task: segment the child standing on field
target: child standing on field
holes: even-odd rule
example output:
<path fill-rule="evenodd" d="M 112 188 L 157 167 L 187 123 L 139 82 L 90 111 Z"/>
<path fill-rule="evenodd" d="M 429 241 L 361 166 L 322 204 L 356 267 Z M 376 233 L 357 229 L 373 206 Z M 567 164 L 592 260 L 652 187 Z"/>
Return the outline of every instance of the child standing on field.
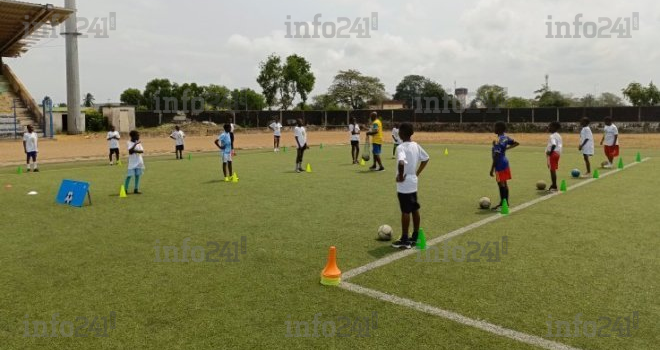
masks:
<path fill-rule="evenodd" d="M 110 130 L 107 135 L 107 139 L 109 148 L 109 160 L 111 166 L 115 164 L 113 161 L 113 154 L 115 155 L 117 163 L 119 160 L 119 147 L 120 133 L 116 131 L 114 126 L 110 126 Z"/>
<path fill-rule="evenodd" d="M 359 156 L 360 148 L 359 150 L 360 136 L 360 128 L 355 117 L 351 118 L 351 122 L 348 127 L 350 138 L 351 147 L 351 151 L 353 162 L 353 164 L 359 164 Z"/>
<path fill-rule="evenodd" d="M 411 139 L 414 132 L 412 124 L 408 123 L 402 123 L 399 130 L 403 143 L 397 147 L 396 155 L 397 153 L 398 170 L 396 179 L 398 198 L 402 215 L 401 219 L 402 227 L 402 235 L 400 239 L 392 244 L 392 247 L 399 248 L 409 249 L 416 245 L 419 232 L 421 219 L 419 212 L 420 206 L 417 199 L 418 185 L 418 178 L 426 166 L 429 160 L 429 156 L 423 148 Z M 413 228 L 412 237 L 409 238 L 408 232 L 410 224 L 411 215 L 413 220 Z"/>
<path fill-rule="evenodd" d="M 296 168 L 295 170 L 297 173 L 304 172 L 304 169 L 302 167 L 303 159 L 305 150 L 310 149 L 307 145 L 307 136 L 305 126 L 304 128 L 302 119 L 297 119 L 297 125 L 294 130 L 294 136 L 296 143 L 297 147 Z"/>
<path fill-rule="evenodd" d="M 129 155 L 128 162 L 128 172 L 124 187 L 127 192 L 130 184 L 131 177 L 135 177 L 134 194 L 142 194 L 139 190 L 140 179 L 144 172 L 145 167 L 143 157 L 144 150 L 140 140 L 140 135 L 138 131 L 134 130 L 129 133 L 130 139 L 127 143 L 127 147 Z"/>
<path fill-rule="evenodd" d="M 619 156 L 620 151 L 619 146 L 618 128 L 612 123 L 612 118 L 608 116 L 604 120 L 605 124 L 603 137 L 600 143 L 602 146 L 604 143 L 604 150 L 609 163 L 604 168 L 612 168 L 613 164 L 614 158 Z"/>
<path fill-rule="evenodd" d="M 402 143 L 402 141 L 399 134 L 399 126 L 398 124 L 394 124 L 392 131 L 393 145 L 393 158 L 395 158 L 396 150 L 398 146 Z"/>
<path fill-rule="evenodd" d="M 558 190 L 557 183 L 557 177 L 556 172 L 559 168 L 559 162 L 560 158 L 563 148 L 563 144 L 561 136 L 558 132 L 561 128 L 561 124 L 557 121 L 549 123 L 548 130 L 550 134 L 546 151 L 548 166 L 551 176 L 552 184 L 548 190 L 550 192 L 555 192 Z"/>
<path fill-rule="evenodd" d="M 228 122 L 227 124 L 224 124 L 224 132 L 215 140 L 215 144 L 221 151 L 223 167 L 224 182 L 229 182 L 232 175 L 233 177 L 232 155 L 232 151 L 231 126 Z"/>
<path fill-rule="evenodd" d="M 175 149 L 176 159 L 183 159 L 184 143 L 185 134 L 184 133 L 177 124 L 174 130 L 170 136 L 171 139 L 175 140 Z"/>
<path fill-rule="evenodd" d="M 512 179 L 509 162 L 506 156 L 506 151 L 519 146 L 519 143 L 515 141 L 505 134 L 506 130 L 506 124 L 500 120 L 494 125 L 494 130 L 497 135 L 497 140 L 493 141 L 492 154 L 493 161 L 490 171 L 490 176 L 495 177 L 498 185 L 500 196 L 500 203 L 492 209 L 495 210 L 499 210 L 502 206 L 505 199 L 510 206 L 509 195 L 508 180 Z"/>
<path fill-rule="evenodd" d="M 37 163 L 38 145 L 38 136 L 36 132 L 35 133 L 32 125 L 27 125 L 27 132 L 23 136 L 23 145 L 24 151 L 26 155 L 26 172 L 30 172 L 30 162 L 32 159 L 32 172 L 39 172 Z"/>
<path fill-rule="evenodd" d="M 594 143 L 593 134 L 589 126 L 590 122 L 589 118 L 582 118 L 581 123 L 582 129 L 580 133 L 580 140 L 579 151 L 581 151 L 583 155 L 584 161 L 586 166 L 586 170 L 585 177 L 590 177 L 591 173 L 591 168 L 590 159 L 594 154 Z"/>
<path fill-rule="evenodd" d="M 280 151 L 280 144 L 281 134 L 282 124 L 276 119 L 275 118 L 269 126 L 269 128 L 273 130 L 274 140 L 274 152 L 277 152 L 276 153 Z"/>

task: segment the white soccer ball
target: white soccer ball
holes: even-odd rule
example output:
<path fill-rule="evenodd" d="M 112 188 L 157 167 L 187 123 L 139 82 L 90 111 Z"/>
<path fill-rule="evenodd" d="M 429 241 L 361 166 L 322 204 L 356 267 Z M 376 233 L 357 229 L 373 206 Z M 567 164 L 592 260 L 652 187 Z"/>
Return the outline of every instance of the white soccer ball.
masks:
<path fill-rule="evenodd" d="M 482 197 L 479 201 L 479 205 L 481 209 L 489 209 L 491 206 L 491 200 L 487 197 Z"/>
<path fill-rule="evenodd" d="M 392 239 L 392 235 L 393 231 L 391 227 L 388 225 L 381 225 L 378 230 L 378 239 L 385 241 L 388 241 Z"/>

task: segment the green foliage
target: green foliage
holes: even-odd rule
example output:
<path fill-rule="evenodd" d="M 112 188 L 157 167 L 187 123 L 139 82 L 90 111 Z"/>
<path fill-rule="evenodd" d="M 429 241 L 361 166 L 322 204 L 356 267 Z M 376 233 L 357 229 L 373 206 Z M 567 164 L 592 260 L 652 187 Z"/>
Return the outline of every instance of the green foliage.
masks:
<path fill-rule="evenodd" d="M 236 89 L 231 92 L 231 99 L 233 103 L 233 109 L 238 110 L 262 110 L 267 107 L 267 105 L 264 96 L 251 89 L 243 89 L 242 90 Z"/>
<path fill-rule="evenodd" d="M 287 90 L 291 92 L 294 100 L 299 93 L 303 105 L 305 104 L 308 98 L 308 94 L 312 91 L 315 83 L 315 77 L 311 70 L 311 66 L 305 58 L 304 58 L 295 54 L 287 57 L 285 66 L 283 68 L 283 83 L 288 86 Z"/>
<path fill-rule="evenodd" d="M 129 88 L 122 93 L 120 97 L 120 102 L 123 104 L 137 107 L 144 106 L 144 97 L 142 93 L 139 89 L 133 88 Z"/>
<path fill-rule="evenodd" d="M 340 110 L 345 110 L 345 108 L 337 104 L 336 100 L 328 94 L 321 94 L 313 97 L 312 100 L 313 101 L 311 107 L 312 110 L 325 110 L 329 111 Z"/>
<path fill-rule="evenodd" d="M 636 82 L 631 83 L 625 88 L 622 90 L 624 97 L 634 105 L 632 106 L 652 106 L 660 104 L 660 92 L 656 86 L 651 82 L 647 88 Z"/>
<path fill-rule="evenodd" d="M 84 111 L 85 115 L 85 122 L 87 131 L 96 132 L 105 131 L 107 128 L 107 120 L 102 113 L 94 109 L 88 109 Z"/>
<path fill-rule="evenodd" d="M 527 99 L 520 97 L 510 97 L 505 101 L 504 106 L 507 108 L 531 108 L 532 106 L 531 102 Z"/>
<path fill-rule="evenodd" d="M 204 89 L 203 96 L 207 104 L 211 110 L 223 110 L 231 108 L 231 90 L 224 86 L 211 84 Z"/>
<path fill-rule="evenodd" d="M 257 79 L 258 84 L 261 86 L 265 101 L 269 109 L 278 103 L 277 95 L 280 90 L 280 86 L 282 78 L 282 72 L 283 68 L 281 62 L 281 58 L 275 54 L 271 54 L 266 61 L 260 63 L 260 73 Z"/>
<path fill-rule="evenodd" d="M 337 103 L 348 106 L 354 109 L 362 109 L 367 107 L 369 103 L 378 103 L 387 98 L 384 85 L 377 77 L 364 76 L 358 70 L 349 70 L 345 71 L 341 71 L 336 75 L 328 93 Z"/>
<path fill-rule="evenodd" d="M 542 94 L 538 100 L 538 107 L 567 107 L 571 105 L 571 99 L 563 95 L 558 91 L 547 91 Z"/>
<path fill-rule="evenodd" d="M 508 95 L 506 89 L 500 86 L 496 85 L 482 85 L 477 89 L 476 98 L 484 107 L 489 108 L 494 108 L 503 107 L 507 101 Z"/>
<path fill-rule="evenodd" d="M 87 93 L 85 97 L 84 96 L 84 101 L 83 103 L 85 107 L 93 107 L 94 105 L 95 98 L 94 97 L 91 93 Z"/>
<path fill-rule="evenodd" d="M 430 81 L 428 78 L 418 75 L 409 75 L 404 77 L 400 83 L 396 86 L 396 90 L 393 99 L 403 101 L 406 108 L 417 108 L 416 102 L 416 98 L 425 96 L 424 92 L 424 88 L 426 84 Z"/>

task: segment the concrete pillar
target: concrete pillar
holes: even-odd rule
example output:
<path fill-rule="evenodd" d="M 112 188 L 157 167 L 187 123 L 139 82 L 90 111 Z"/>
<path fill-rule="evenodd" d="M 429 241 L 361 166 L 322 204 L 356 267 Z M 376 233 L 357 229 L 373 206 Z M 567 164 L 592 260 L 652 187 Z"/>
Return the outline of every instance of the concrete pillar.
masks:
<path fill-rule="evenodd" d="M 81 100 L 79 70 L 78 47 L 78 37 L 79 35 L 77 27 L 76 0 L 65 0 L 65 8 L 75 11 L 67 20 L 65 24 L 66 31 L 65 35 L 66 47 L 67 89 L 68 125 L 68 134 L 79 134 L 85 132 L 85 120 L 81 113 Z"/>

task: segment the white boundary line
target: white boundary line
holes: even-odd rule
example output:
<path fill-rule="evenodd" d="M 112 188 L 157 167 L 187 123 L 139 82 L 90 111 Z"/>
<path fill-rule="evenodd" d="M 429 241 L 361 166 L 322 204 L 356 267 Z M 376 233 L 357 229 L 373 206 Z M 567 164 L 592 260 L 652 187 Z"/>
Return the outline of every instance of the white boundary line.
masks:
<path fill-rule="evenodd" d="M 400 251 L 362 266 L 350 270 L 342 274 L 342 280 L 346 281 L 364 273 L 383 266 L 411 255 L 415 255 L 418 249 L 409 249 Z M 436 245 L 442 242 L 461 235 L 507 216 L 499 214 L 495 214 L 486 218 L 433 239 L 427 242 L 428 245 Z M 522 210 L 560 195 L 563 193 L 556 192 L 538 198 L 522 204 L 510 209 L 511 214 Z M 568 191 L 571 191 L 598 180 L 599 179 L 590 178 L 567 188 Z M 603 174 L 599 178 L 603 178 L 620 172 L 623 169 L 617 169 Z M 623 168 L 626 169 L 641 163 L 636 162 L 628 164 Z M 651 159 L 646 158 L 642 160 L 643 163 Z"/>
<path fill-rule="evenodd" d="M 445 310 L 422 303 L 399 297 L 363 287 L 358 285 L 341 281 L 340 287 L 347 290 L 401 306 L 407 307 L 422 312 L 450 320 L 465 325 L 480 329 L 493 334 L 509 338 L 517 341 L 551 350 L 580 350 L 580 349 L 552 341 L 536 336 L 527 334 L 499 326 L 486 322 L 472 319 L 450 311 Z"/>
<path fill-rule="evenodd" d="M 346 290 L 405 307 L 443 318 L 465 325 L 480 329 L 487 332 L 512 339 L 517 341 L 551 350 L 581 350 L 576 348 L 540 337 L 523 333 L 483 321 L 472 319 L 454 312 L 441 309 L 430 305 L 378 291 L 347 282 L 348 280 L 361 274 L 383 266 L 416 253 L 415 249 L 401 251 L 354 269 L 342 274 L 342 281 L 339 287 Z M 489 217 L 429 241 L 428 245 L 435 245 L 505 217 L 498 213 Z M 511 209 L 511 213 L 517 212 L 550 199 L 561 194 L 561 192 L 556 192 L 530 201 Z M 602 174 L 600 178 L 606 177 L 641 163 L 636 162 L 626 165 L 623 169 L 619 169 Z M 598 180 L 591 178 L 566 189 L 570 191 Z M 650 158 L 644 158 L 642 162 L 650 161 Z"/>

